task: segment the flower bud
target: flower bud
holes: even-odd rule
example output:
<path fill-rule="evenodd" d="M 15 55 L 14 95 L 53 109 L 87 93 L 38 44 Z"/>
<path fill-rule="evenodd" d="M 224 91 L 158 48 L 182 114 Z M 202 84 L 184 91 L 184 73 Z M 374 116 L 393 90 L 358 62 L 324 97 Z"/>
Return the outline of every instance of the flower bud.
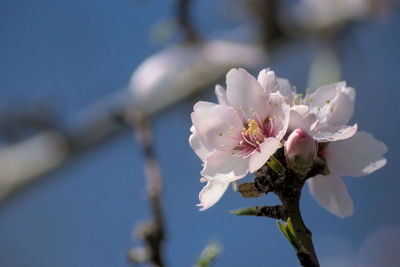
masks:
<path fill-rule="evenodd" d="M 317 145 L 314 139 L 305 131 L 299 128 L 297 128 L 290 134 L 285 144 L 285 154 L 288 167 L 296 173 L 301 175 L 305 175 L 308 172 L 312 165 L 315 157 L 317 153 Z"/>

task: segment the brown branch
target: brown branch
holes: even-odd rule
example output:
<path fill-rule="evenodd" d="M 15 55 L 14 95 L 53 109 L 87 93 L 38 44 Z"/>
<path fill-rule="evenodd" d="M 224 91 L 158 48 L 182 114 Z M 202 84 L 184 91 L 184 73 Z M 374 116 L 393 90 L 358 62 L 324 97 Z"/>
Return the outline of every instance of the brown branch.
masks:
<path fill-rule="evenodd" d="M 147 261 L 151 263 L 154 266 L 160 267 L 165 266 L 163 258 L 163 244 L 165 237 L 164 221 L 162 207 L 162 181 L 160 169 L 154 151 L 152 140 L 152 136 L 150 127 L 146 118 L 141 118 L 134 123 L 139 143 L 141 146 L 144 153 L 145 161 L 145 169 L 147 184 L 147 192 L 152 212 L 152 216 L 151 220 L 140 227 L 139 232 L 140 237 L 142 238 L 146 245 L 147 257 Z"/>
<path fill-rule="evenodd" d="M 320 267 L 318 260 L 313 244 L 312 239 L 312 234 L 310 230 L 306 227 L 302 218 L 299 206 L 300 199 L 300 195 L 297 197 L 288 198 L 284 197 L 280 197 L 287 216 L 290 217 L 296 239 L 300 242 L 300 244 L 306 251 L 301 251 L 296 254 L 299 260 L 301 265 L 307 267 Z"/>
<path fill-rule="evenodd" d="M 285 220 L 285 222 L 288 218 L 287 214 L 283 206 L 279 205 L 275 205 L 277 206 L 267 206 L 257 207 L 259 206 L 255 207 L 258 208 L 258 214 L 257 212 L 256 216 L 261 216 L 268 217 L 281 220 Z"/>
<path fill-rule="evenodd" d="M 273 192 L 280 198 L 282 205 L 279 211 L 283 211 L 284 216 L 286 217 L 285 222 L 289 217 L 293 228 L 295 237 L 301 249 L 295 252 L 301 265 L 307 267 L 316 267 L 320 266 L 318 260 L 312 241 L 312 234 L 309 229 L 305 226 L 300 210 L 300 199 L 302 189 L 307 178 L 326 172 L 325 163 L 318 158 L 308 174 L 304 177 L 297 176 L 294 172 L 287 168 L 285 156 L 282 147 L 273 155 L 284 167 L 286 171 L 285 172 L 284 179 L 273 170 L 267 164 L 255 173 L 254 172 L 255 178 L 254 184 L 261 192 Z"/>

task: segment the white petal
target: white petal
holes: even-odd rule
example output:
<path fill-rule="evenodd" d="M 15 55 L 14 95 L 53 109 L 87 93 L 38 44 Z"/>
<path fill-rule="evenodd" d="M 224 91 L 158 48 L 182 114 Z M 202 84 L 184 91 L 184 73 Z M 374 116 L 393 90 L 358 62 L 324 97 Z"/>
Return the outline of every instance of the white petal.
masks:
<path fill-rule="evenodd" d="M 265 69 L 261 70 L 258 76 L 258 81 L 262 86 L 268 95 L 269 94 L 280 92 L 285 98 L 285 102 L 287 103 L 291 103 L 293 99 L 294 95 L 291 84 L 290 83 L 287 79 L 276 77 L 275 73 L 269 69 Z"/>
<path fill-rule="evenodd" d="M 256 112 L 261 120 L 265 120 L 267 113 L 267 95 L 266 93 L 258 81 L 251 75 L 243 69 L 233 69 L 228 72 L 226 77 L 227 89 L 227 99 L 230 105 L 234 107 L 238 112 L 238 113 L 246 123 L 248 118 L 253 118 L 252 109 Z"/>
<path fill-rule="evenodd" d="M 284 97 L 278 92 L 276 93 L 271 94 L 269 101 L 268 99 L 269 106 L 268 110 L 268 114 L 272 120 L 273 128 L 274 126 L 275 137 L 279 139 L 282 139 L 285 135 L 287 131 L 289 125 L 290 115 L 290 106 L 284 102 Z"/>
<path fill-rule="evenodd" d="M 352 125 L 354 126 L 328 126 L 321 128 L 318 127 L 318 124 L 312 135 L 318 142 L 330 142 L 347 139 L 353 136 L 357 131 L 357 124 Z"/>
<path fill-rule="evenodd" d="M 352 200 L 349 194 L 346 186 L 341 177 L 333 173 L 325 176 L 321 175 L 318 175 L 308 180 L 309 189 L 311 193 L 317 202 L 332 213 L 342 218 L 348 217 L 353 214 L 354 205 Z"/>
<path fill-rule="evenodd" d="M 278 77 L 277 79 L 279 86 L 279 90 L 281 94 L 285 97 L 286 103 L 292 103 L 293 99 L 294 99 L 295 93 L 290 83 L 287 79 L 281 78 Z"/>
<path fill-rule="evenodd" d="M 215 89 L 215 93 L 217 97 L 218 101 L 219 104 L 224 105 L 228 105 L 227 103 L 226 92 L 225 88 L 220 85 L 216 85 Z"/>
<path fill-rule="evenodd" d="M 204 162 L 214 151 L 215 149 L 210 145 L 196 132 L 194 127 L 192 127 L 192 134 L 189 138 L 189 142 L 191 147 L 199 158 Z"/>
<path fill-rule="evenodd" d="M 317 89 L 317 91 L 305 97 L 305 102 L 310 108 L 310 112 L 315 113 L 321 123 L 325 123 L 326 125 L 330 125 L 339 126 L 348 124 L 352 116 L 354 111 L 354 107 L 355 91 L 353 88 L 347 87 L 345 81 L 337 83 L 326 85 Z"/>
<path fill-rule="evenodd" d="M 375 139 L 370 133 L 364 132 L 359 132 L 352 137 L 352 138 L 345 140 L 330 143 L 327 148 L 325 157 L 328 163 L 328 166 L 330 170 L 340 174 L 357 177 L 369 174 L 382 167 L 386 164 L 386 159 L 382 156 L 387 152 L 387 148 L 384 143 Z"/>
<path fill-rule="evenodd" d="M 225 183 L 216 183 L 208 182 L 206 186 L 204 187 L 203 188 L 199 194 L 200 204 L 197 204 L 197 206 L 201 206 L 200 211 L 203 211 L 209 208 L 215 204 L 222 196 L 225 192 L 229 185 L 229 182 Z"/>
<path fill-rule="evenodd" d="M 339 91 L 346 86 L 346 83 L 344 81 L 340 82 L 326 85 L 320 87 L 314 92 L 310 94 L 305 96 L 305 101 L 309 106 L 311 110 L 315 108 L 321 107 L 325 105 L 327 101 L 332 101 Z"/>
<path fill-rule="evenodd" d="M 274 93 L 279 91 L 279 85 L 274 72 L 269 69 L 265 69 L 261 70 L 258 76 L 258 81 L 261 85 L 267 94 L 269 94 Z"/>
<path fill-rule="evenodd" d="M 232 107 L 201 101 L 195 104 L 194 111 L 191 115 L 193 124 L 195 126 L 196 130 L 205 141 L 216 149 L 224 150 L 228 150 L 233 146 L 237 145 L 238 141 L 234 137 L 240 136 L 243 125 L 241 119 L 236 115 L 235 115 Z"/>
<path fill-rule="evenodd" d="M 347 95 L 352 102 L 356 101 L 355 100 L 356 93 L 354 88 L 350 87 L 343 87 L 342 90 L 343 93 Z"/>
<path fill-rule="evenodd" d="M 260 168 L 266 163 L 270 156 L 274 154 L 279 147 L 280 145 L 280 140 L 277 138 L 270 138 L 260 144 L 260 152 L 256 151 L 254 153 L 250 158 L 249 161 L 249 171 L 252 173 L 256 171 Z"/>
<path fill-rule="evenodd" d="M 305 131 L 312 136 L 311 132 L 316 125 L 317 121 L 317 118 L 315 114 L 307 112 L 309 111 L 309 110 L 307 106 L 303 105 L 296 105 L 291 108 L 290 115 L 289 125 L 288 127 L 289 131 L 292 131 L 298 128 L 299 128 Z"/>
<path fill-rule="evenodd" d="M 232 155 L 232 151 L 219 151 L 217 150 L 209 157 L 205 163 L 203 170 L 201 171 L 201 175 L 208 179 L 210 181 L 221 183 L 233 181 L 239 179 L 243 177 L 248 173 L 249 169 L 249 161 L 247 158 L 235 157 Z"/>
<path fill-rule="evenodd" d="M 354 110 L 354 101 L 346 94 L 342 91 L 335 98 L 329 105 L 326 105 L 327 107 L 329 106 L 329 119 L 327 120 L 327 124 L 332 125 L 338 125 L 336 126 L 344 125 L 348 124 L 353 114 Z"/>

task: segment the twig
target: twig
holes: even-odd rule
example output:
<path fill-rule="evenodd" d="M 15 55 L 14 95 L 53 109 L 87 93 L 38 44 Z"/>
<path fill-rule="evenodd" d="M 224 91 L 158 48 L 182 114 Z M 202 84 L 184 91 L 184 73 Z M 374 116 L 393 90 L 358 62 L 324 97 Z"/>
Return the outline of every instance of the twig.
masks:
<path fill-rule="evenodd" d="M 297 242 L 298 242 L 302 250 L 295 251 L 301 265 L 307 267 L 316 267 L 320 266 L 318 260 L 313 244 L 311 231 L 305 226 L 300 210 L 300 202 L 301 192 L 306 180 L 307 179 L 318 174 L 322 174 L 326 172 L 325 165 L 322 161 L 317 159 L 315 163 L 308 173 L 303 177 L 297 176 L 294 172 L 287 168 L 283 150 L 281 147 L 274 155 L 275 159 L 279 161 L 284 166 L 286 171 L 284 177 L 284 179 L 271 168 L 267 164 L 255 173 L 255 178 L 254 185 L 262 192 L 266 193 L 273 192 L 281 199 L 284 216 L 286 217 L 285 222 L 290 218 L 291 224 L 293 228 L 293 233 Z M 273 213 L 269 217 L 276 218 Z"/>
<path fill-rule="evenodd" d="M 285 222 L 288 218 L 287 214 L 285 211 L 284 207 L 280 205 L 275 205 L 277 206 L 256 206 L 248 208 L 239 209 L 231 211 L 231 213 L 232 213 L 239 216 L 253 216 L 268 217 L 280 220 L 285 220 Z"/>
<path fill-rule="evenodd" d="M 290 217 L 296 239 L 299 240 L 305 251 L 300 251 L 296 254 L 298 258 L 301 265 L 307 267 L 318 267 L 319 265 L 318 259 L 313 245 L 312 238 L 312 234 L 308 228 L 305 225 L 302 218 L 299 206 L 300 199 L 300 195 L 298 196 L 293 196 L 292 198 L 280 197 L 285 210 L 287 216 Z"/>
<path fill-rule="evenodd" d="M 154 266 L 160 267 L 165 266 L 163 258 L 163 247 L 162 247 L 165 236 L 164 221 L 161 201 L 162 193 L 162 181 L 160 169 L 154 151 L 152 140 L 152 136 L 150 127 L 146 118 L 141 118 L 134 123 L 134 125 L 136 130 L 138 142 L 141 146 L 144 153 L 145 161 L 145 171 L 147 183 L 147 191 L 152 213 L 152 217 L 150 221 L 140 229 L 141 231 L 140 235 L 145 243 L 148 255 L 148 261 Z"/>
<path fill-rule="evenodd" d="M 176 9 L 176 15 L 179 27 L 183 32 L 185 41 L 190 42 L 194 42 L 198 40 L 199 36 L 198 37 L 198 32 L 195 27 L 191 20 L 189 7 L 190 9 L 191 0 L 177 0 Z"/>

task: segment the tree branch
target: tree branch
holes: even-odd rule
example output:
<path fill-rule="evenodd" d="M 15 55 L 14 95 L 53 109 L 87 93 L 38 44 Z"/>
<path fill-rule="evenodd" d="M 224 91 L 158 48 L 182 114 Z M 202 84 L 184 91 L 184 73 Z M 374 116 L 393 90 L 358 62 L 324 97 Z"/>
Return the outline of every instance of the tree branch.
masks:
<path fill-rule="evenodd" d="M 310 177 L 326 172 L 326 166 L 321 160 L 317 159 L 308 174 L 304 177 L 299 177 L 287 167 L 283 147 L 274 154 L 275 160 L 279 161 L 284 167 L 285 171 L 284 178 L 267 165 L 266 163 L 261 169 L 254 173 L 255 177 L 254 185 L 262 192 L 273 192 L 278 196 L 282 203 L 282 209 L 286 222 L 290 218 L 291 224 L 293 228 L 293 233 L 295 237 L 295 242 L 299 245 L 296 249 L 296 254 L 301 265 L 307 267 L 320 267 L 318 260 L 313 244 L 311 231 L 305 226 L 300 210 L 300 199 L 302 189 L 306 180 Z"/>
<path fill-rule="evenodd" d="M 160 169 L 154 151 L 150 127 L 146 118 L 141 118 L 134 123 L 134 124 L 137 135 L 138 142 L 141 146 L 144 153 L 145 161 L 145 169 L 147 184 L 147 193 L 151 208 L 152 216 L 151 220 L 140 227 L 139 234 L 145 243 L 148 256 L 147 260 L 155 267 L 160 267 L 165 266 L 163 258 L 163 247 L 162 247 L 165 236 L 164 221 L 161 201 L 162 193 L 162 181 Z"/>
<path fill-rule="evenodd" d="M 134 124 L 137 136 L 138 142 L 141 146 L 145 157 L 145 170 L 147 185 L 147 194 L 150 204 L 152 216 L 151 220 L 141 225 L 138 230 L 138 235 L 144 242 L 146 246 L 145 249 L 147 256 L 142 259 L 149 262 L 152 266 L 157 267 L 165 266 L 163 258 L 163 244 L 165 236 L 164 221 L 161 201 L 162 189 L 161 171 L 154 152 L 151 130 L 147 119 L 143 117 L 134 122 Z"/>

